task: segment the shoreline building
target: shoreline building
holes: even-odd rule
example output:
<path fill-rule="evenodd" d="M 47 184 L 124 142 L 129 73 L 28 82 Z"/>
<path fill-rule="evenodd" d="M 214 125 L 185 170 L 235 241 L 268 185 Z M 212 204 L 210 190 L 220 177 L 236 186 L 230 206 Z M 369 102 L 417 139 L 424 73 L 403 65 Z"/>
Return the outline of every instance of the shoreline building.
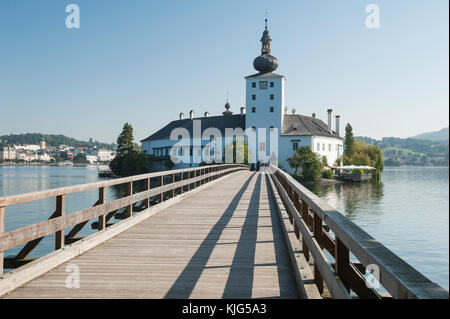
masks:
<path fill-rule="evenodd" d="M 154 154 L 157 160 L 157 169 L 165 169 L 164 163 L 169 159 L 173 147 L 178 141 L 169 138 L 174 129 L 181 128 L 186 130 L 189 134 L 189 163 L 177 163 L 174 168 L 181 168 L 198 166 L 200 161 L 193 163 L 193 157 L 202 155 L 202 149 L 211 142 L 210 136 L 200 137 L 197 141 L 192 137 L 195 132 L 195 120 L 201 124 L 201 132 L 196 136 L 202 136 L 204 131 L 209 128 L 216 128 L 222 133 L 222 155 L 227 144 L 225 140 L 225 132 L 227 128 L 235 129 L 239 128 L 247 132 L 256 132 L 255 146 L 250 150 L 256 150 L 254 157 L 255 161 L 268 162 L 270 157 L 274 155 L 278 163 L 288 172 L 294 171 L 288 165 L 287 160 L 300 146 L 308 146 L 315 152 L 321 156 L 325 156 L 330 165 L 334 165 L 336 161 L 343 153 L 343 141 L 339 131 L 340 116 L 336 115 L 336 127 L 334 132 L 332 128 L 332 109 L 328 109 L 328 123 L 326 124 L 314 115 L 308 116 L 297 114 L 294 107 L 288 115 L 288 109 L 285 105 L 285 85 L 286 79 L 283 75 L 274 73 L 279 64 L 278 59 L 271 55 L 271 44 L 272 40 L 266 22 L 261 41 L 261 54 L 254 59 L 253 66 L 258 73 L 245 77 L 246 85 L 246 96 L 245 107 L 241 108 L 240 114 L 235 115 L 229 110 L 231 105 L 227 102 L 225 106 L 226 110 L 221 116 L 209 116 L 209 112 L 205 112 L 204 117 L 196 118 L 193 109 L 189 114 L 189 118 L 185 119 L 181 112 L 179 120 L 173 121 L 142 141 L 142 150 L 148 154 Z M 275 137 L 275 145 L 271 145 L 271 135 Z M 183 150 L 174 150 L 181 155 Z M 218 150 L 207 150 L 213 152 Z"/>
<path fill-rule="evenodd" d="M 10 146 L 3 146 L 5 147 L 0 147 L 0 161 L 13 161 L 17 158 L 16 157 L 17 152 L 15 148 Z"/>

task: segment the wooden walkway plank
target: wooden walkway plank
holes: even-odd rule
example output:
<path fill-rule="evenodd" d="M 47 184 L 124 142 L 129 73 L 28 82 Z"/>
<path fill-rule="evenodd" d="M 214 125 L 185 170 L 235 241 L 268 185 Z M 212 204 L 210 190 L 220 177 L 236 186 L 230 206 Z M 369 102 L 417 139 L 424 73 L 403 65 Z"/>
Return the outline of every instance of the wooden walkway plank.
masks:
<path fill-rule="evenodd" d="M 291 266 L 276 207 L 271 201 L 265 176 L 257 172 L 242 171 L 169 207 L 102 244 L 37 278 L 8 294 L 4 298 L 298 298 L 296 282 Z M 77 265 L 80 271 L 80 288 L 67 288 L 65 283 L 70 273 L 65 271 L 69 265 Z"/>

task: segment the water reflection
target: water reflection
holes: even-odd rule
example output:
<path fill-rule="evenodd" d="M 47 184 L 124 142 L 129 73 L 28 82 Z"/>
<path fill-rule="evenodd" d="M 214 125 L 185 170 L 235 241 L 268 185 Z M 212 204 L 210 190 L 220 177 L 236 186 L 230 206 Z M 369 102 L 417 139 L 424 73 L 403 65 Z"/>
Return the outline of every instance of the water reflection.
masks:
<path fill-rule="evenodd" d="M 368 182 L 359 184 L 324 184 L 306 185 L 310 190 L 326 201 L 383 244 L 430 279 L 436 282 L 448 290 L 449 282 L 449 167 L 398 167 L 385 169 L 381 183 Z"/>
<path fill-rule="evenodd" d="M 341 210 L 348 218 L 353 219 L 358 214 L 363 212 L 361 209 L 362 206 L 370 205 L 379 206 L 379 205 L 384 194 L 384 182 L 370 181 L 363 183 L 342 183 L 338 182 L 334 183 L 318 183 L 306 185 L 307 188 L 320 197 L 324 198 L 333 206 Z M 371 218 L 375 218 L 380 212 L 374 209 L 371 213 Z"/>

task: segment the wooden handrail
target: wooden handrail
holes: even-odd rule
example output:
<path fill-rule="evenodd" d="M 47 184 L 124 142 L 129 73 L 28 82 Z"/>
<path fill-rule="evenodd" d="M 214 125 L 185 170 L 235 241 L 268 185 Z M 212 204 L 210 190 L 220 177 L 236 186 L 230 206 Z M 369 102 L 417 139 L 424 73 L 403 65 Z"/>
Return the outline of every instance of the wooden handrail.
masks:
<path fill-rule="evenodd" d="M 424 298 L 428 299 L 441 298 L 450 298 L 447 291 L 427 278 L 330 205 L 303 186 L 288 174 L 275 166 L 271 165 L 269 170 L 271 178 L 289 215 L 289 220 L 300 232 L 306 259 L 311 254 L 314 260 L 316 282 L 320 285 L 322 278 L 333 297 L 342 298 L 350 298 L 350 291 L 355 292 L 360 298 L 381 298 L 380 292 L 366 285 L 364 274 L 366 267 L 375 265 L 379 270 L 379 282 L 389 293 L 393 298 Z M 324 250 L 329 251 L 335 262 L 330 262 L 324 254 Z M 356 257 L 357 261 L 350 260 L 350 252 Z M 334 239 L 329 232 L 331 229 Z"/>
<path fill-rule="evenodd" d="M 107 227 L 107 220 L 120 209 L 125 209 L 125 218 L 133 215 L 134 204 L 141 202 L 144 208 L 148 208 L 150 204 L 150 198 L 154 196 L 159 197 L 159 203 L 164 202 L 165 194 L 171 198 L 176 196 L 176 189 L 181 195 L 185 187 L 189 190 L 220 177 L 239 170 L 248 170 L 249 166 L 240 164 L 225 164 L 218 165 L 168 171 L 138 175 L 101 182 L 60 188 L 0 198 L 0 277 L 3 272 L 4 251 L 18 246 L 22 244 L 27 243 L 15 258 L 4 259 L 11 265 L 22 265 L 32 260 L 24 260 L 45 236 L 55 233 L 55 249 L 57 250 L 64 247 L 65 243 L 64 230 L 70 227 L 75 226 L 69 235 L 73 236 L 91 219 L 98 218 L 98 230 L 101 231 Z M 53 197 L 56 197 L 56 211 L 45 221 L 10 231 L 4 233 L 5 211 L 6 206 Z M 99 199 L 93 206 L 70 214 L 65 215 L 65 199 L 67 194 L 85 191 L 98 188 L 99 194 Z M 108 202 L 105 201 L 105 187 L 127 184 L 127 196 Z M 133 182 L 144 180 L 145 187 L 143 191 L 133 194 Z M 150 178 L 159 178 L 159 186 L 150 188 Z M 171 183 L 163 184 L 164 176 L 171 176 Z M 175 174 L 181 174 L 180 181 L 175 181 Z M 182 176 L 186 173 L 186 177 Z"/>
<path fill-rule="evenodd" d="M 195 167 L 197 168 L 182 169 L 159 172 L 150 173 L 115 179 L 100 182 L 64 187 L 40 191 L 8 196 L 4 197 L 0 197 L 0 207 L 3 207 L 52 197 L 96 189 L 132 182 L 163 176 L 168 176 L 174 174 L 199 171 L 203 169 L 203 167 Z M 248 168 L 248 166 L 243 164 L 223 164 L 221 165 L 216 165 L 206 166 L 210 168 L 217 167 L 222 168 L 231 165 L 235 167 Z"/>

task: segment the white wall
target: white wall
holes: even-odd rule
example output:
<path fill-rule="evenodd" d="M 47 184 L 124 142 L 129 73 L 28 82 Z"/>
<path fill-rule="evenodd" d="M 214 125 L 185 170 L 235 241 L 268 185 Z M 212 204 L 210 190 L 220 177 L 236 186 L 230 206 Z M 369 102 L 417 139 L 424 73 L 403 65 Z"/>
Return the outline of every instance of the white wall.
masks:
<path fill-rule="evenodd" d="M 315 136 L 313 139 L 312 150 L 321 156 L 326 156 L 329 165 L 334 165 L 338 157 L 342 156 L 343 150 L 343 140 L 335 138 L 325 137 L 321 137 Z M 323 149 L 325 145 L 325 150 Z M 329 149 L 331 145 L 331 150 Z"/>
<path fill-rule="evenodd" d="M 281 131 L 283 115 L 284 101 L 284 90 L 285 78 L 280 76 L 275 76 L 271 77 L 246 77 L 246 128 L 256 127 L 256 129 L 261 128 L 266 128 L 266 147 L 267 153 L 269 156 L 270 140 L 270 125 L 279 130 L 278 131 L 279 135 Z M 260 89 L 260 82 L 265 81 L 267 82 L 267 89 Z M 259 138 L 256 142 L 257 150 L 259 147 Z M 274 94 L 274 99 L 270 101 L 270 95 Z M 270 82 L 274 82 L 274 87 L 270 87 Z M 252 83 L 256 83 L 256 87 L 252 88 Z M 253 95 L 257 96 L 255 100 L 251 99 Z M 253 107 L 255 108 L 255 113 L 251 112 Z M 274 108 L 273 112 L 270 112 L 270 107 Z M 255 161 L 259 161 L 258 157 Z"/>

